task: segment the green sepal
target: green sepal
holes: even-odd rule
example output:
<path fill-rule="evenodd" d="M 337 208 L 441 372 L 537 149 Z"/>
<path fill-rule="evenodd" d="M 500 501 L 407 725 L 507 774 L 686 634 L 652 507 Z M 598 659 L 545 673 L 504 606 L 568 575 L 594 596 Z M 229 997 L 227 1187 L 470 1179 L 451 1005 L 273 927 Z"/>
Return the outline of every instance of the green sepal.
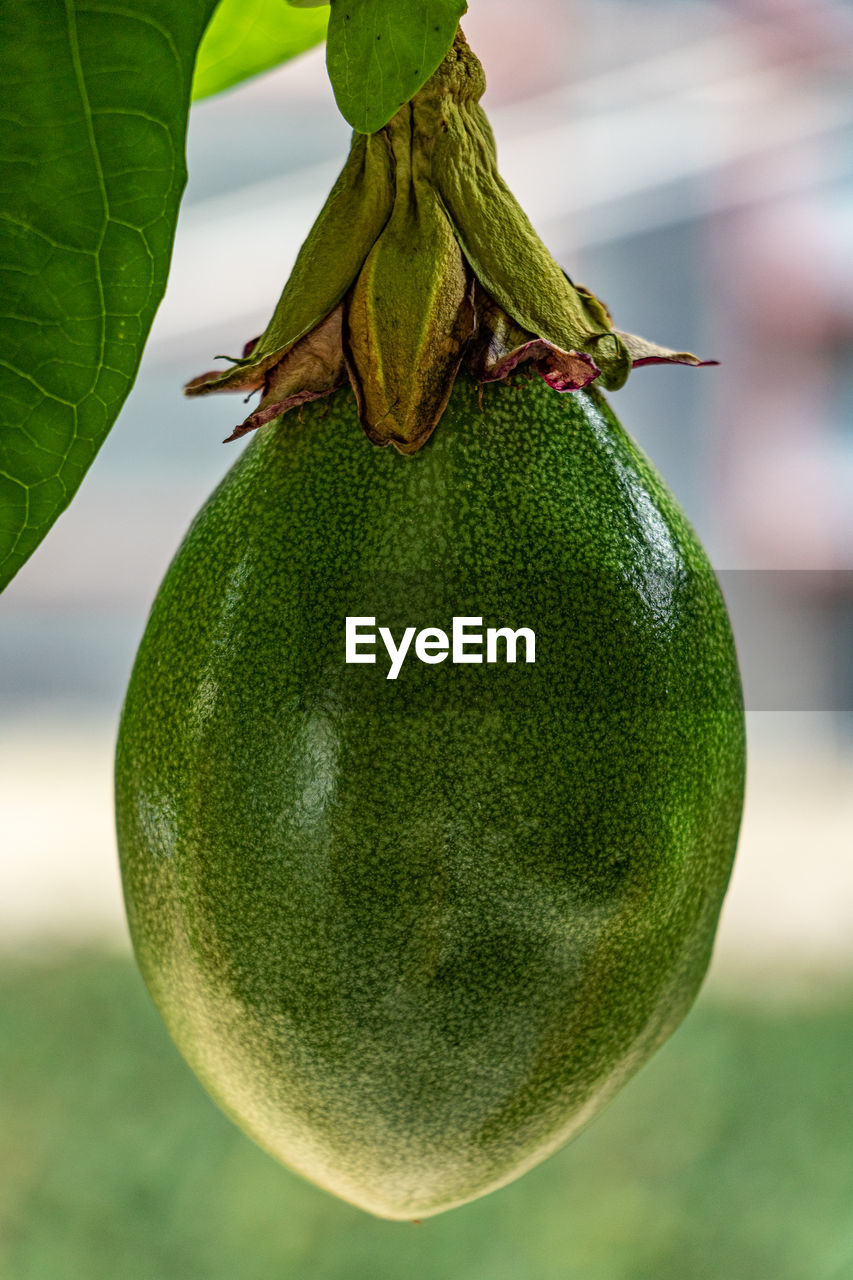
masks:
<path fill-rule="evenodd" d="M 248 353 L 226 371 L 205 374 L 192 380 L 185 389 L 188 396 L 221 390 L 254 390 L 262 384 L 264 374 L 284 356 L 296 342 L 321 323 L 345 296 L 391 215 L 394 199 L 394 181 L 390 146 L 385 132 L 368 136 L 355 133 L 348 159 L 302 247 L 267 328 Z"/>
<path fill-rule="evenodd" d="M 416 452 L 431 434 L 446 407 L 466 343 L 476 326 L 471 287 L 457 240 L 431 184 L 424 157 L 413 134 L 410 109 L 399 111 L 387 128 L 395 160 L 396 199 L 392 215 L 363 266 L 349 301 L 345 353 L 364 431 L 375 445 L 393 444 L 400 452 Z"/>
<path fill-rule="evenodd" d="M 489 122 L 478 101 L 485 84 L 480 66 L 465 44 L 458 40 L 453 51 L 458 57 L 447 73 L 448 91 L 441 95 L 423 93 L 414 105 L 416 117 L 423 116 L 422 132 L 435 134 L 432 171 L 433 179 L 469 264 L 481 285 L 521 327 L 563 350 L 588 351 L 602 371 L 602 382 L 610 389 L 623 384 L 632 366 L 629 354 L 609 325 L 606 310 L 592 295 L 575 289 L 543 244 L 498 172 L 496 146 Z M 437 111 L 441 119 L 438 129 L 435 122 Z"/>

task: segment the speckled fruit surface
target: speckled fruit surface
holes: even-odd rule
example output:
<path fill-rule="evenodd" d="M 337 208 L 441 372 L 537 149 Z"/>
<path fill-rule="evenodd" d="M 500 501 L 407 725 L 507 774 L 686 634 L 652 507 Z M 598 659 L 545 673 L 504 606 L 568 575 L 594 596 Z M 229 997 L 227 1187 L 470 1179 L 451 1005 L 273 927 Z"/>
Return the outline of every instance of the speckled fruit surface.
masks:
<path fill-rule="evenodd" d="M 197 517 L 164 580 L 137 657 L 122 718 L 117 759 L 117 823 L 128 916 L 139 965 L 174 1039 L 210 1093 L 253 1138 L 289 1166 L 348 1200 L 385 1217 L 421 1218 L 487 1193 L 537 1163 L 583 1126 L 675 1028 L 691 1004 L 706 968 L 736 841 L 742 802 L 744 763 L 742 696 L 727 615 L 707 559 L 674 500 L 596 393 L 556 394 L 540 380 L 478 389 L 460 378 L 436 435 L 414 458 L 372 447 L 362 435 L 348 391 L 261 430 Z M 393 682 L 381 644 L 374 665 L 345 664 L 345 616 L 373 616 L 399 639 L 405 626 L 450 628 L 454 614 L 536 632 L 536 664 L 421 664 L 412 652 Z"/>

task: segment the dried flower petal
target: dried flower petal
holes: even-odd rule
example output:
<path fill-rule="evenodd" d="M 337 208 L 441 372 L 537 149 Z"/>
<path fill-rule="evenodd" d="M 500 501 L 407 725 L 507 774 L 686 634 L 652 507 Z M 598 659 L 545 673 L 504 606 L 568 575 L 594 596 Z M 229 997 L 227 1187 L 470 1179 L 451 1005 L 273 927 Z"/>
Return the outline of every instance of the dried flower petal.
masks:
<path fill-rule="evenodd" d="M 226 438 L 226 443 L 235 440 L 275 419 L 296 406 L 328 395 L 345 384 L 347 377 L 342 346 L 342 324 L 343 308 L 342 303 L 315 329 L 300 340 L 266 373 L 264 381 L 264 394 L 257 409 Z"/>
<path fill-rule="evenodd" d="M 698 367 L 714 366 L 720 362 L 714 360 L 703 360 L 689 352 L 680 352 L 651 342 L 637 335 L 621 331 L 616 331 L 631 356 L 633 367 L 663 363 L 675 363 Z"/>
<path fill-rule="evenodd" d="M 521 328 L 479 287 L 476 294 L 477 331 L 468 348 L 466 362 L 470 373 L 482 383 L 505 379 L 521 364 L 530 363 L 550 386 L 559 392 L 578 391 L 598 377 L 601 371 L 587 353 L 563 350 Z"/>

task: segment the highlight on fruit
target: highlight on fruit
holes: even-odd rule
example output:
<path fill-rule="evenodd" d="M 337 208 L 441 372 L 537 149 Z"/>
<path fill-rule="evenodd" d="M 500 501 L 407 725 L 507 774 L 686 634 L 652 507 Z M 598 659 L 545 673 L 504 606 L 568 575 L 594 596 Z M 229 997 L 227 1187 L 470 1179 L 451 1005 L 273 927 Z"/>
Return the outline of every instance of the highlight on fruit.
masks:
<path fill-rule="evenodd" d="M 597 381 L 609 391 L 622 387 L 632 367 L 654 363 L 711 364 L 688 352 L 672 350 L 615 328 L 608 308 L 585 287 L 572 282 L 551 257 L 498 172 L 494 136 L 479 101 L 486 87 L 482 67 L 459 30 L 451 50 L 425 86 L 377 134 L 354 134 L 349 158 L 302 248 L 266 331 L 249 342 L 230 370 L 208 372 L 191 379 L 184 391 L 193 397 L 216 391 L 262 392 L 259 405 L 227 439 L 233 440 L 307 402 L 330 394 L 350 381 L 362 426 L 371 442 L 411 454 L 422 448 L 442 416 L 461 365 L 481 384 L 507 379 L 521 365 L 534 370 L 557 392 L 574 392 Z"/>

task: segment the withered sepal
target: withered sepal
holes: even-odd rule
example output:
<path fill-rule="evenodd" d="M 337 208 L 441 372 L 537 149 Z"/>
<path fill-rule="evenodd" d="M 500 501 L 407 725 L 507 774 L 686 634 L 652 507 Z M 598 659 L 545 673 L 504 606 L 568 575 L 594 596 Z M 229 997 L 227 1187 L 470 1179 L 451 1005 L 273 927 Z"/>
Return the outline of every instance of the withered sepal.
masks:
<path fill-rule="evenodd" d="M 573 283 L 552 258 L 498 172 L 494 136 L 479 101 L 486 84 L 481 67 L 459 31 L 452 49 L 428 83 L 376 135 L 355 134 L 348 160 L 304 244 L 267 329 L 227 370 L 202 374 L 185 386 L 189 396 L 224 390 L 262 392 L 260 404 L 227 439 L 235 439 L 306 402 L 332 393 L 350 380 L 364 432 L 374 444 L 413 454 L 424 445 L 442 416 L 461 364 L 481 383 L 504 380 L 523 364 L 533 368 L 558 393 L 576 392 L 597 380 L 608 390 L 622 386 L 632 367 L 654 363 L 711 364 L 690 353 L 666 348 L 615 328 L 607 307 L 584 286 Z"/>

